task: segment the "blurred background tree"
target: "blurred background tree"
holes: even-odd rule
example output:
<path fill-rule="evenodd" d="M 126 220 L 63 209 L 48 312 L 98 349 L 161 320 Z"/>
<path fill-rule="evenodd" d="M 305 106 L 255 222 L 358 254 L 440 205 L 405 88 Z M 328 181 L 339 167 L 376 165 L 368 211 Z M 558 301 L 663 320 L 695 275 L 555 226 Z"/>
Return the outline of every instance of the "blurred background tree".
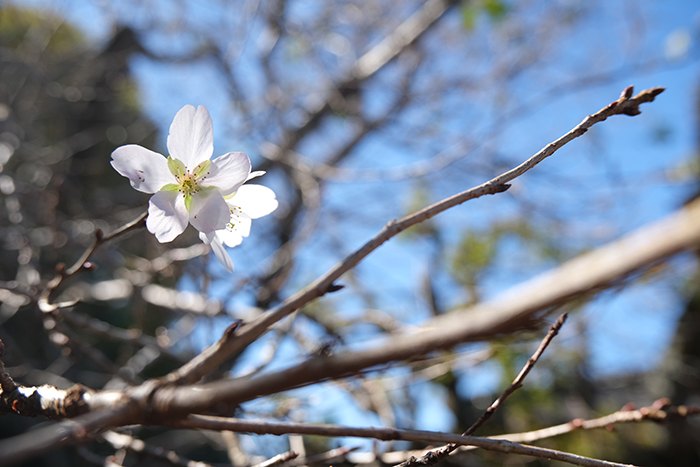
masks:
<path fill-rule="evenodd" d="M 158 130 L 142 112 L 138 91 L 129 69 L 129 60 L 140 48 L 135 36 L 128 28 L 121 29 L 101 48 L 89 43 L 79 29 L 52 13 L 6 5 L 0 11 L 0 45 L 2 52 L 0 71 L 0 150 L 1 154 L 3 207 L 0 211 L 0 226 L 3 247 L 0 251 L 0 279 L 5 287 L 17 295 L 6 295 L 0 308 L 1 336 L 7 347 L 7 361 L 14 363 L 17 376 L 31 384 L 56 384 L 62 387 L 74 381 L 101 388 L 113 380 L 133 380 L 128 367 L 123 367 L 138 349 L 137 342 L 109 340 L 97 328 L 74 339 L 75 327 L 85 332 L 84 322 L 64 321 L 64 316 L 45 317 L 35 306 L 21 308 L 27 297 L 35 296 L 59 264 L 72 264 L 92 241 L 97 229 L 108 231 L 143 211 L 145 197 L 123 185 L 123 179 L 109 166 L 110 154 L 116 145 L 132 142 L 154 147 Z M 155 313 L 152 306 L 145 303 L 118 301 L 92 303 L 88 300 L 77 306 L 75 310 L 84 321 L 95 315 L 107 325 L 138 329 L 150 334 L 167 323 L 167 315 Z M 99 253 L 96 270 L 81 278 L 82 295 L 113 293 L 102 281 L 112 284 L 115 292 L 128 292 L 116 282 L 125 259 L 116 249 Z M 154 241 L 132 238 L 120 244 L 131 255 L 154 256 Z M 2 437 L 25 432 L 28 425 L 40 421 L 14 416 L 12 423 L 1 423 Z M 157 278 L 159 284 L 174 284 L 180 272 L 172 271 Z M 56 465 L 56 456 L 49 456 L 46 465 Z M 72 465 L 80 460 L 74 458 L 65 462 Z"/>
<path fill-rule="evenodd" d="M 322 349 L 353 345 L 480 300 L 676 208 L 692 191 L 693 170 L 691 77 L 698 78 L 697 9 L 684 2 L 652 3 L 493 0 L 405 2 L 359 1 L 181 1 L 162 8 L 154 1 L 86 2 L 46 0 L 27 6 L 15 1 L 0 8 L 0 171 L 2 249 L 0 253 L 0 330 L 13 376 L 25 383 L 113 387 L 164 374 L 174 364 L 215 341 L 232 319 L 249 319 L 314 279 L 391 219 L 483 181 L 517 163 L 615 97 L 627 84 L 668 86 L 665 106 L 648 111 L 635 122 L 612 120 L 519 181 L 507 194 L 450 211 L 385 246 L 345 278 L 346 290 L 317 302 L 249 349 L 230 369 L 235 375 L 272 368 Z M 554 353 L 539 363 L 536 372 L 480 434 L 522 431 L 613 411 L 628 402 L 645 405 L 664 395 L 676 403 L 697 403 L 697 297 L 692 258 L 684 257 L 619 286 L 613 293 L 568 306 L 574 312 Z M 110 230 L 138 216 L 148 201 L 109 166 L 110 151 L 123 144 L 138 144 L 159 151 L 175 110 L 187 103 L 206 105 L 214 115 L 216 154 L 246 149 L 282 203 L 275 217 L 256 222 L 251 238 L 231 252 L 237 269 L 230 275 L 208 256 L 192 232 L 164 247 L 142 230 L 100 250 L 93 270 L 65 286 L 60 296 L 82 300 L 71 311 L 43 317 L 33 301 L 59 263 L 71 264 L 91 241 L 96 229 Z M 393 369 L 256 401 L 239 408 L 239 414 L 295 420 L 374 424 L 462 432 L 512 379 L 547 328 L 546 325 L 486 344 L 468 345 Z M 542 444 L 583 454 L 650 465 L 698 465 L 697 423 L 623 427 L 616 433 L 577 433 Z M 197 460 L 244 463 L 288 449 L 287 441 L 245 436 L 186 434 L 143 429 L 133 434 Z M 473 465 L 539 465 L 527 458 L 466 454 Z M 64 455 L 93 460 L 114 451 L 102 443 L 84 448 L 65 448 Z M 0 420 L 0 437 L 26 431 L 29 420 L 7 416 Z M 307 455 L 335 447 L 334 440 L 304 438 Z M 153 465 L 154 460 L 130 453 L 124 465 Z M 405 443 L 385 444 L 382 449 L 407 449 Z M 46 464 L 60 465 L 53 455 Z"/>

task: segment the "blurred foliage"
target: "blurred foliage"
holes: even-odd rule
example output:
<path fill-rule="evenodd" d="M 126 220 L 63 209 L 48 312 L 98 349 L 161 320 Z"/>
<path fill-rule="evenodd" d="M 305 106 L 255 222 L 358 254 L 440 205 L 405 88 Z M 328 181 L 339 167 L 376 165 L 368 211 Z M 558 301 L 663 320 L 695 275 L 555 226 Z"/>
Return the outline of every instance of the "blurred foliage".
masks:
<path fill-rule="evenodd" d="M 451 255 L 450 271 L 455 280 L 470 292 L 472 302 L 477 299 L 480 279 L 488 272 L 490 267 L 496 262 L 497 255 L 504 250 L 504 241 L 514 241 L 517 248 L 543 262 L 557 262 L 563 260 L 567 254 L 572 254 L 570 250 L 563 247 L 551 237 L 551 232 L 545 231 L 526 218 L 519 218 L 494 223 L 487 229 L 467 230 L 462 233 L 455 250 Z"/>
<path fill-rule="evenodd" d="M 463 2 L 461 9 L 463 27 L 468 30 L 474 29 L 479 18 L 484 16 L 492 21 L 500 21 L 507 15 L 510 10 L 509 2 L 502 0 L 469 0 Z"/>
<path fill-rule="evenodd" d="M 452 265 L 452 272 L 458 282 L 467 287 L 471 287 L 475 285 L 479 276 L 492 262 L 497 252 L 497 245 L 500 238 L 493 232 L 479 232 L 467 231 L 462 236 L 453 258 Z"/>
<path fill-rule="evenodd" d="M 69 25 L 63 19 L 40 12 L 5 5 L 0 11 L 0 42 L 4 48 L 16 49 L 17 52 L 29 53 L 37 51 L 37 47 L 42 47 L 49 56 L 54 58 L 68 54 L 74 54 L 80 49 L 85 48 L 85 41 L 83 35 L 75 28 Z"/>

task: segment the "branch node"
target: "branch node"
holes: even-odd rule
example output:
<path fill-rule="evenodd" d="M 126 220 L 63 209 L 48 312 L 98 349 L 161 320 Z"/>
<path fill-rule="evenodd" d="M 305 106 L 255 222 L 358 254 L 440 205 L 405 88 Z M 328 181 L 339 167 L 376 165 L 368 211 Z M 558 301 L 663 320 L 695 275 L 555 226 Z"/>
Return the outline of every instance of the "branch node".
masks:
<path fill-rule="evenodd" d="M 504 192 L 508 190 L 512 185 L 508 183 L 503 183 L 505 184 L 500 184 L 496 186 L 494 193 L 495 194 Z"/>
<path fill-rule="evenodd" d="M 622 101 L 627 100 L 632 97 L 634 91 L 634 87 L 635 86 L 631 85 L 625 88 L 621 93 L 619 100 Z"/>
<path fill-rule="evenodd" d="M 341 290 L 345 288 L 345 285 L 332 282 L 328 287 L 326 291 L 326 293 L 333 293 Z"/>

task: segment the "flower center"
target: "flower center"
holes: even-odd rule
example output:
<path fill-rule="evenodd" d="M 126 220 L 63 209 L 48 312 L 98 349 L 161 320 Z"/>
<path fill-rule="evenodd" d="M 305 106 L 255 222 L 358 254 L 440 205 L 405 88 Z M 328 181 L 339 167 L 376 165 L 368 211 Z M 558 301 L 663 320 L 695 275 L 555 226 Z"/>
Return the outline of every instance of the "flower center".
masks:
<path fill-rule="evenodd" d="M 207 187 L 200 185 L 210 173 L 211 161 L 207 160 L 197 165 L 192 171 L 188 170 L 184 163 L 180 160 L 169 157 L 167 161 L 168 167 L 171 173 L 174 177 L 177 183 L 166 184 L 162 189 L 168 191 L 178 191 L 183 194 L 186 208 L 189 210 L 192 202 L 192 196 Z"/>
<path fill-rule="evenodd" d="M 238 222 L 240 217 L 243 212 L 241 208 L 237 206 L 229 205 L 230 216 L 230 220 L 226 225 L 226 229 L 230 232 L 235 231 L 237 227 L 239 222 Z"/>
<path fill-rule="evenodd" d="M 193 174 L 188 171 L 177 179 L 179 186 L 179 190 L 186 196 L 190 196 L 195 193 L 199 192 L 199 181 L 197 177 Z"/>

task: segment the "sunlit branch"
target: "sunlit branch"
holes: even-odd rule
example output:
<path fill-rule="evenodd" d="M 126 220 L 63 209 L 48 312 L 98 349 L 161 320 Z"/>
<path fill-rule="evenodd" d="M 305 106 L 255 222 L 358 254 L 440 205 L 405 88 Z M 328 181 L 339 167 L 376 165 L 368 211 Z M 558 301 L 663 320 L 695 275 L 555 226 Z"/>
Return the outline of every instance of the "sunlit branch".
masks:
<path fill-rule="evenodd" d="M 628 87 L 622 93 L 620 98 L 593 114 L 588 116 L 572 130 L 543 148 L 521 164 L 507 171 L 482 184 L 447 198 L 396 221 L 391 221 L 374 237 L 314 282 L 242 329 L 235 339 L 231 339 L 208 348 L 187 364 L 169 376 L 170 381 L 194 382 L 213 371 L 225 362 L 242 351 L 273 325 L 290 314 L 333 289 L 335 281 L 387 241 L 407 229 L 467 201 L 487 195 L 503 192 L 509 187 L 508 183 L 530 170 L 570 142 L 586 133 L 588 129 L 614 115 L 636 115 L 640 113 L 640 105 L 654 100 L 656 96 L 663 92 L 663 88 L 649 88 L 632 97 L 633 87 Z"/>
<path fill-rule="evenodd" d="M 700 245 L 700 199 L 676 213 L 595 250 L 573 259 L 552 270 L 523 283 L 487 301 L 431 319 L 418 328 L 386 338 L 374 344 L 370 343 L 359 350 L 338 352 L 334 355 L 312 358 L 280 371 L 189 387 L 164 387 L 153 397 L 152 402 L 160 411 L 181 410 L 187 412 L 196 411 L 210 406 L 212 400 L 240 403 L 262 396 L 326 380 L 348 376 L 375 366 L 403 360 L 454 346 L 459 343 L 479 341 L 522 329 L 532 318 L 567 302 L 573 298 L 599 290 L 618 282 L 632 273 L 655 264 L 678 252 Z M 218 345 L 236 341 L 241 336 L 228 332 Z"/>

